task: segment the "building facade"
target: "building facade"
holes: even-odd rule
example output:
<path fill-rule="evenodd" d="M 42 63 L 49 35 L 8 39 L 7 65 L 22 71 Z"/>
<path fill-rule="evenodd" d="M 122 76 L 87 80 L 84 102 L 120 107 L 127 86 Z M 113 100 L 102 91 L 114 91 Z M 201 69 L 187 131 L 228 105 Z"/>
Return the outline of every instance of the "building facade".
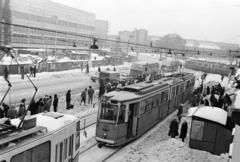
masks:
<path fill-rule="evenodd" d="M 96 20 L 95 23 L 95 29 L 94 34 L 96 37 L 107 38 L 108 32 L 108 21 L 102 20 Z"/>
<path fill-rule="evenodd" d="M 146 44 L 148 41 L 148 31 L 144 29 L 136 29 L 132 31 L 120 31 L 119 33 L 119 37 L 121 41 L 129 42 L 133 43 L 142 44 Z"/>
<path fill-rule="evenodd" d="M 89 46 L 90 39 L 79 36 L 82 35 L 93 35 L 95 31 L 95 14 L 70 7 L 57 3 L 53 2 L 49 0 L 0 0 L 0 20 L 8 23 L 20 25 L 21 26 L 7 25 L 0 25 L 0 36 L 1 44 L 6 45 L 10 45 L 14 47 L 22 47 L 53 48 L 71 46 L 69 47 L 78 46 L 76 47 L 85 46 Z M 41 30 L 29 28 L 21 27 L 24 26 L 45 29 L 47 30 Z M 66 33 L 72 33 L 70 34 L 64 34 Z"/>

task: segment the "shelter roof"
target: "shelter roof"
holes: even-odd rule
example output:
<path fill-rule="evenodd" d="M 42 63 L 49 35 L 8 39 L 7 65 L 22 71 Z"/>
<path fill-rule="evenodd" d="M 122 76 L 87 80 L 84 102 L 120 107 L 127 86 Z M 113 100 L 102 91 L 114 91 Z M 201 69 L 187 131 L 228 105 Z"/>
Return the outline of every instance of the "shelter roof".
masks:
<path fill-rule="evenodd" d="M 193 107 L 188 110 L 188 116 L 194 116 L 205 119 L 218 123 L 224 125 L 226 125 L 227 117 L 227 112 L 224 110 L 220 108 L 208 106 L 202 106 L 198 107 Z"/>

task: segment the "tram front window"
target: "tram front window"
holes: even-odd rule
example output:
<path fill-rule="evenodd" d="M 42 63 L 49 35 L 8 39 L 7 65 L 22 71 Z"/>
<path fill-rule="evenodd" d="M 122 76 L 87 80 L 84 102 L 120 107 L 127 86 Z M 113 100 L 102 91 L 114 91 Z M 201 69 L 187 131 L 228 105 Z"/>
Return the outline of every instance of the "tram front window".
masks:
<path fill-rule="evenodd" d="M 100 120 L 106 120 L 112 122 L 110 123 L 115 123 L 117 117 L 118 107 L 119 106 L 108 103 L 102 103 L 101 105 Z"/>

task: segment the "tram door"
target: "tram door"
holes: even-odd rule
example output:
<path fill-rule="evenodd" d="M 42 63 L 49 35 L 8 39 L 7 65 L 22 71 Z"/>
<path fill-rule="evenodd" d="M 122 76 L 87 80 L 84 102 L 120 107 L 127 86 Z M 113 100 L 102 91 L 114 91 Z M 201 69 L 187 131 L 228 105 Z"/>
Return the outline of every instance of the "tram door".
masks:
<path fill-rule="evenodd" d="M 139 103 L 131 103 L 133 104 L 129 104 L 129 112 L 128 125 L 127 138 L 135 137 L 136 136 L 137 126 L 137 109 L 139 105 Z"/>

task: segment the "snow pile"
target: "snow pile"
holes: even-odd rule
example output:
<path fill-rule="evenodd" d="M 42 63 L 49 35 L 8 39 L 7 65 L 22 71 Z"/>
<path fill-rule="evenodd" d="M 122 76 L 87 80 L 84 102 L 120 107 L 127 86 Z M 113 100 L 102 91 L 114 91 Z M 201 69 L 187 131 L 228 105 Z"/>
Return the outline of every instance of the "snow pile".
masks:
<path fill-rule="evenodd" d="M 162 142 L 159 144 L 149 149 L 147 153 L 148 155 L 149 160 L 147 161 L 152 161 L 152 162 L 156 161 L 165 162 L 225 162 L 227 161 L 224 157 L 216 156 L 204 151 L 201 151 L 189 148 L 186 144 L 178 140 L 172 138 Z"/>

